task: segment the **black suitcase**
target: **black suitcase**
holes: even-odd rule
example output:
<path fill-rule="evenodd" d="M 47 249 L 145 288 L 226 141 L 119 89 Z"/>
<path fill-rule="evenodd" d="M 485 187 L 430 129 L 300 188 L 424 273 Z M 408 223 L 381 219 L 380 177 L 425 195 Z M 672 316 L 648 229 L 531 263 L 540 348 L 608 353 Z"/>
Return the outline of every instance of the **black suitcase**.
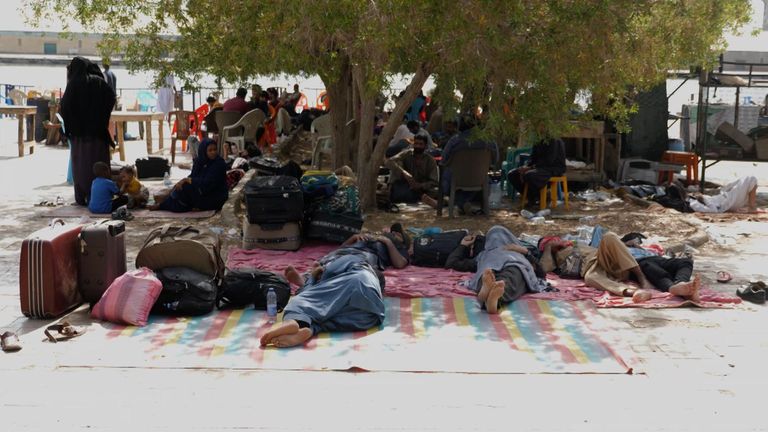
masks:
<path fill-rule="evenodd" d="M 228 269 L 223 281 L 218 303 L 218 308 L 244 308 L 253 304 L 255 309 L 266 310 L 266 296 L 269 288 L 273 288 L 276 294 L 278 311 L 282 310 L 288 303 L 291 293 L 290 285 L 283 277 L 271 272 L 256 269 L 232 271 Z"/>
<path fill-rule="evenodd" d="M 302 177 L 303 172 L 300 166 L 295 161 L 289 161 L 284 163 L 275 158 L 266 156 L 257 156 L 249 159 L 249 166 L 255 169 L 260 176 L 287 176 L 299 179 Z"/>
<path fill-rule="evenodd" d="M 253 224 L 273 222 L 279 223 L 288 222 L 298 222 L 303 220 L 304 208 L 303 193 L 297 178 L 285 176 L 256 176 L 246 183 L 245 190 L 247 217 L 249 223 Z"/>
<path fill-rule="evenodd" d="M 136 159 L 135 163 L 138 179 L 156 178 L 162 178 L 166 173 L 170 173 L 170 165 L 167 159 L 160 157 L 150 156 L 147 158 L 142 158 Z"/>
<path fill-rule="evenodd" d="M 83 226 L 79 236 L 79 259 L 78 288 L 84 300 L 92 305 L 99 301 L 106 290 L 117 277 L 125 273 L 127 269 L 126 260 L 125 231 L 125 223 L 121 221 L 106 221 Z"/>
<path fill-rule="evenodd" d="M 443 267 L 449 255 L 459 246 L 462 239 L 468 234 L 468 230 L 453 230 L 436 234 L 419 236 L 414 239 L 413 265 L 425 267 Z"/>
<path fill-rule="evenodd" d="M 336 243 L 342 243 L 353 235 L 361 232 L 364 221 L 361 216 L 348 214 L 340 214 L 317 211 L 313 213 L 307 225 L 307 230 L 306 234 L 308 238 L 318 239 Z"/>

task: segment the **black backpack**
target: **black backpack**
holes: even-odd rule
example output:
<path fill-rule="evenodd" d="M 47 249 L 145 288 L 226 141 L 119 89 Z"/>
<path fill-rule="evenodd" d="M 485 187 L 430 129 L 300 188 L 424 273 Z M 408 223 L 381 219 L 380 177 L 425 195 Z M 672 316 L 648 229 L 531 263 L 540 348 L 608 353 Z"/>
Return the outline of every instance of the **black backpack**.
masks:
<path fill-rule="evenodd" d="M 163 288 L 151 311 L 152 313 L 168 315 L 191 316 L 204 315 L 212 311 L 215 307 L 217 295 L 217 283 L 215 278 L 184 267 L 167 267 L 156 272 L 157 277 L 163 283 Z"/>
<path fill-rule="evenodd" d="M 428 267 L 443 267 L 448 257 L 459 245 L 462 239 L 468 234 L 468 230 L 453 230 L 435 234 L 418 236 L 414 239 L 413 258 L 413 264 L 417 266 Z"/>
<path fill-rule="evenodd" d="M 273 288 L 277 297 L 277 310 L 282 310 L 287 304 L 291 294 L 290 284 L 283 278 L 272 272 L 254 269 L 246 270 L 228 270 L 225 276 L 217 303 L 218 309 L 231 308 L 244 308 L 254 304 L 254 309 L 266 310 L 266 299 L 269 288 Z"/>

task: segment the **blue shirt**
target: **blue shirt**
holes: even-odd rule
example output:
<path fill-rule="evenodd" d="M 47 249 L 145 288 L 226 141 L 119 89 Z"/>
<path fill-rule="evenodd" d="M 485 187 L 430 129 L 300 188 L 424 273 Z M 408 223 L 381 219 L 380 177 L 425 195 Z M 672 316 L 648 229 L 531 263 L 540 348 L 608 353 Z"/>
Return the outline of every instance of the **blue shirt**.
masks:
<path fill-rule="evenodd" d="M 92 213 L 112 213 L 112 200 L 114 195 L 119 193 L 119 190 L 116 184 L 112 180 L 100 177 L 93 179 L 88 207 Z"/>

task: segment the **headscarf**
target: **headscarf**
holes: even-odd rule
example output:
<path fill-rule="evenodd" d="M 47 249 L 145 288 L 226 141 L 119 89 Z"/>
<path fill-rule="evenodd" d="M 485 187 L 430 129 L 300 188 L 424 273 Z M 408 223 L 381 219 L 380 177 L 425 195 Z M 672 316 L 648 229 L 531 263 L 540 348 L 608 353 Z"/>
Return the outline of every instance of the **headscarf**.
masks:
<path fill-rule="evenodd" d="M 207 150 L 210 145 L 217 145 L 216 141 L 210 138 L 205 138 L 198 147 L 198 153 L 193 162 L 193 166 L 190 177 L 196 177 L 202 174 L 207 167 L 220 160 L 224 162 L 219 154 L 214 160 L 209 159 L 207 155 Z"/>
<path fill-rule="evenodd" d="M 101 71 L 96 64 L 82 57 L 74 57 L 67 67 L 67 84 L 65 92 L 61 100 L 60 110 L 68 136 L 97 138 L 106 140 L 109 145 L 114 146 L 111 135 L 108 131 L 109 120 L 116 101 L 116 94 L 105 80 Z"/>

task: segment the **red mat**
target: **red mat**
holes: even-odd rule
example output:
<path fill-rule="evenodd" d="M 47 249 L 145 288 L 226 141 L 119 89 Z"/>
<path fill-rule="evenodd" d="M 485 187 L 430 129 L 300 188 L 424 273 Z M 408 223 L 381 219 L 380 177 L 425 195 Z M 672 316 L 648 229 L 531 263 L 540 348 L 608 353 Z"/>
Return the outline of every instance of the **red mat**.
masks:
<path fill-rule="evenodd" d="M 605 291 L 589 287 L 580 279 L 562 279 L 553 274 L 547 274 L 547 280 L 560 291 L 526 294 L 523 298 L 531 299 L 573 301 L 592 300 L 598 308 L 634 307 L 641 308 L 672 308 L 690 305 L 706 308 L 718 308 L 729 307 L 742 302 L 738 297 L 720 293 L 705 287 L 701 289 L 701 301 L 694 302 L 663 292 L 657 291 L 651 300 L 643 303 L 633 303 L 631 298 L 614 296 Z M 409 266 L 400 270 L 389 268 L 384 273 L 386 280 L 385 295 L 392 297 L 410 298 L 431 297 L 472 297 L 476 294 L 459 283 L 469 278 L 469 274 L 446 269 Z M 247 268 L 258 268 L 280 273 L 289 265 L 294 266 L 300 273 L 308 271 L 316 260 L 338 247 L 337 245 L 311 243 L 296 252 L 262 250 L 258 249 L 246 250 L 235 248 L 230 249 L 226 267 L 232 269 Z"/>
<path fill-rule="evenodd" d="M 524 298 L 534 299 L 575 301 L 580 300 L 592 300 L 600 308 L 632 307 L 641 308 L 672 308 L 690 305 L 706 308 L 717 308 L 730 307 L 741 302 L 741 298 L 720 293 L 705 287 L 700 290 L 700 302 L 694 302 L 673 295 L 666 292 L 655 291 L 651 300 L 643 303 L 635 303 L 628 297 L 621 297 L 615 296 L 605 291 L 589 287 L 580 279 L 562 279 L 553 274 L 547 274 L 547 280 L 560 291 L 556 292 L 548 292 L 532 294 L 525 294 Z"/>
<path fill-rule="evenodd" d="M 445 269 L 410 266 L 399 270 L 389 268 L 384 273 L 386 281 L 385 295 L 393 297 L 411 298 L 428 297 L 454 297 L 475 296 L 475 293 L 459 285 L 462 280 L 466 279 L 468 274 Z M 283 270 L 289 265 L 294 266 L 300 273 L 308 271 L 314 262 L 338 247 L 337 245 L 319 244 L 308 244 L 296 252 L 261 250 L 245 250 L 238 248 L 230 249 L 227 262 L 227 268 L 233 269 L 248 268 L 259 268 L 282 274 Z"/>

